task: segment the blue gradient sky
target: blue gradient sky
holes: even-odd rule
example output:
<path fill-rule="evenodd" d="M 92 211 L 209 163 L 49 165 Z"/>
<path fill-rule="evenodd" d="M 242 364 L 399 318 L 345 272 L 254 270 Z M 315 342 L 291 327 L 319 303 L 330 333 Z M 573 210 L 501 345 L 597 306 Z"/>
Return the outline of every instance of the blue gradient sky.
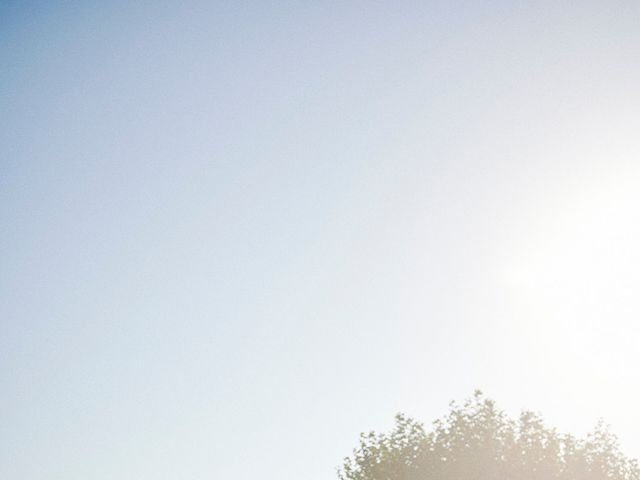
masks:
<path fill-rule="evenodd" d="M 626 452 L 639 457 L 640 272 L 640 88 L 640 4 L 634 1 L 570 2 L 23 2 L 0 3 L 0 121 L 0 477 L 26 480 L 266 478 L 330 479 L 363 430 L 387 428 L 398 410 L 430 421 L 479 386 L 512 413 L 521 408 L 537 409 L 560 428 L 581 434 L 603 416 L 621 436 Z"/>

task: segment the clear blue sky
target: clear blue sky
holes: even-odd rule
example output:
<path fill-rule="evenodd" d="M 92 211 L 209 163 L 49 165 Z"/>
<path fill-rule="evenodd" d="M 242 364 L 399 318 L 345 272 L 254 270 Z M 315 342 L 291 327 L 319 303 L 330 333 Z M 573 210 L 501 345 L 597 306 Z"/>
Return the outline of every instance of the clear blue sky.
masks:
<path fill-rule="evenodd" d="M 387 428 L 398 410 L 428 421 L 444 413 L 448 402 L 481 388 L 512 413 L 524 408 L 538 410 L 562 429 L 581 434 L 602 417 L 612 424 L 628 453 L 639 457 L 640 271 L 640 3 L 633 1 L 466 2 L 449 0 L 410 2 L 54 2 L 4 1 L 0 14 L 0 477 L 19 480 L 304 479 L 325 480 L 356 443 L 359 431 Z"/>

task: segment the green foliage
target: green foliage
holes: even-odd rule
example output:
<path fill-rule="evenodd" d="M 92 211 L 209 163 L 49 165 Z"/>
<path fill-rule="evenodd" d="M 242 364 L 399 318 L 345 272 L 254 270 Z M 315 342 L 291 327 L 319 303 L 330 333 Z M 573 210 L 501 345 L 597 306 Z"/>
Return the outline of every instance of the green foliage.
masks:
<path fill-rule="evenodd" d="M 402 415 L 397 415 L 394 429 L 389 433 L 377 434 L 373 432 L 361 435 L 359 445 L 338 471 L 339 480 L 640 480 L 640 470 L 636 461 L 626 458 L 620 451 L 616 437 L 601 423 L 584 439 L 558 433 L 555 429 L 547 427 L 539 416 L 530 412 L 524 412 L 515 421 L 496 408 L 494 403 L 478 391 L 462 405 L 452 403 L 449 413 L 443 418 L 434 422 L 432 430 L 426 431 L 422 424 Z"/>

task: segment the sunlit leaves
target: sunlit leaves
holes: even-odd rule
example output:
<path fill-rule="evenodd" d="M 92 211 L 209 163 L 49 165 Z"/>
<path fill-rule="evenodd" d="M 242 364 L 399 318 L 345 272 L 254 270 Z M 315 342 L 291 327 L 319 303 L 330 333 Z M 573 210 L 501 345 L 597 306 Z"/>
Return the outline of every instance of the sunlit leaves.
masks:
<path fill-rule="evenodd" d="M 452 402 L 448 415 L 435 421 L 432 429 L 426 430 L 422 424 L 402 415 L 397 415 L 394 429 L 390 433 L 377 434 L 373 432 L 361 435 L 360 444 L 339 470 L 338 475 L 341 480 L 640 480 L 640 471 L 636 461 L 626 458 L 620 451 L 616 437 L 601 423 L 584 439 L 562 434 L 547 426 L 539 416 L 531 412 L 523 412 L 518 419 L 512 419 L 497 408 L 492 400 L 485 398 L 479 391 L 461 405 Z"/>

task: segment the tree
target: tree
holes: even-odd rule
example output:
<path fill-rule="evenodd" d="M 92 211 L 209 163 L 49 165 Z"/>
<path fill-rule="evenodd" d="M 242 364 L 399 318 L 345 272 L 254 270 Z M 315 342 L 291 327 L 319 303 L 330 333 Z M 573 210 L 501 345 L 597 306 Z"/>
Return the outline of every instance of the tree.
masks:
<path fill-rule="evenodd" d="M 461 404 L 451 403 L 449 414 L 433 423 L 433 428 L 427 431 L 422 424 L 403 415 L 396 415 L 394 429 L 390 433 L 377 434 L 373 432 L 361 434 L 359 445 L 338 470 L 339 480 L 640 480 L 640 471 L 637 461 L 628 458 L 620 451 L 617 439 L 601 421 L 585 439 L 559 433 L 545 424 L 539 415 L 525 411 L 516 419 L 510 418 L 477 390 L 473 397 Z"/>

